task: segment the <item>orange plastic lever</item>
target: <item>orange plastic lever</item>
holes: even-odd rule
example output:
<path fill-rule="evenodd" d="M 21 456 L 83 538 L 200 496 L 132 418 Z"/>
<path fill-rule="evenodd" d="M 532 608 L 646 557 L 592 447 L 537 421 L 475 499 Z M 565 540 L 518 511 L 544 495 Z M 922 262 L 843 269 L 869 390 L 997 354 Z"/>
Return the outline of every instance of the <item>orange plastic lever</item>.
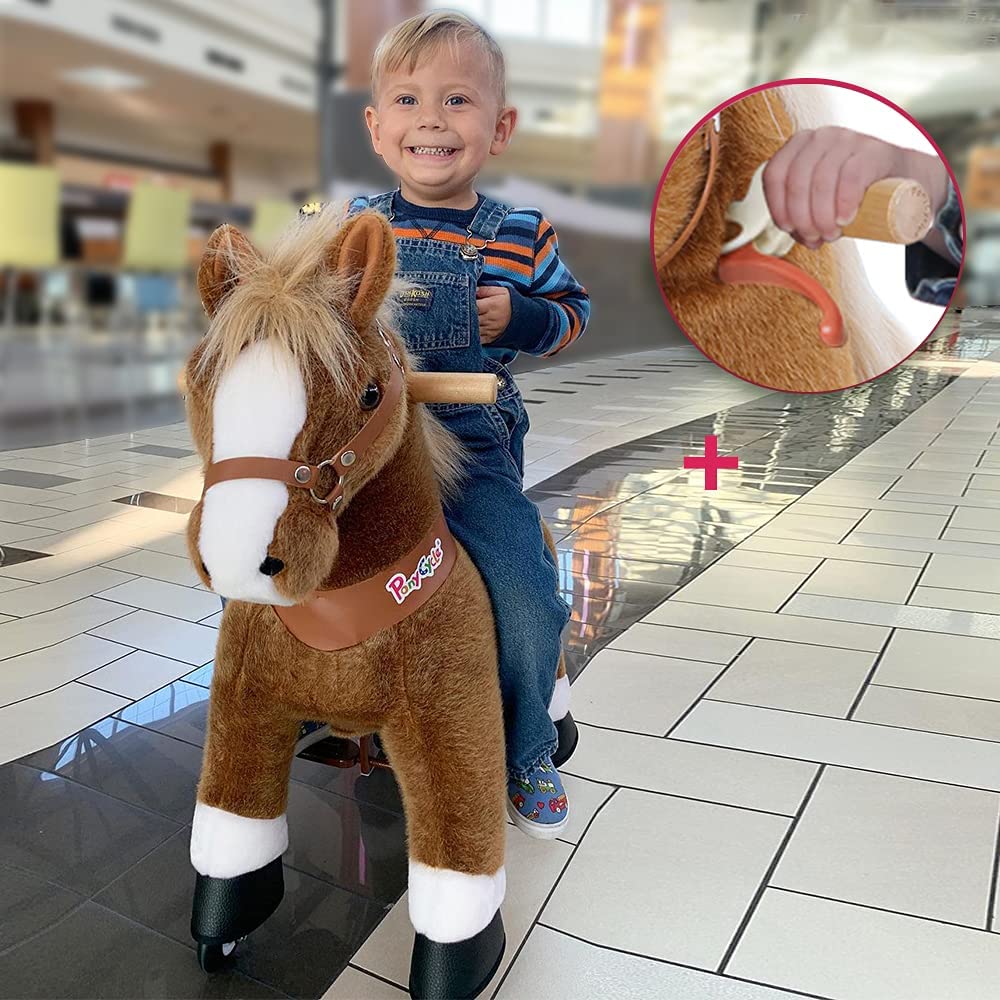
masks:
<path fill-rule="evenodd" d="M 822 313 L 819 330 L 820 338 L 829 347 L 842 347 L 846 341 L 842 316 L 839 308 L 827 291 L 812 277 L 787 260 L 758 252 L 751 243 L 720 257 L 718 272 L 721 282 L 729 284 L 763 284 L 784 288 L 795 292 L 809 299 L 818 306 Z"/>

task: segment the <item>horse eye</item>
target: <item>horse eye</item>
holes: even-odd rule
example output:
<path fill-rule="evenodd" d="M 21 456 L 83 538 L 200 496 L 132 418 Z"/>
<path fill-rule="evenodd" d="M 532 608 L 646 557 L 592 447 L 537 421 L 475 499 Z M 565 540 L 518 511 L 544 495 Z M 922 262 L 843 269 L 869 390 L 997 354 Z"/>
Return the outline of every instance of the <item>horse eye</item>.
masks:
<path fill-rule="evenodd" d="M 363 392 L 360 399 L 360 405 L 363 410 L 370 410 L 374 408 L 379 404 L 381 397 L 381 392 L 377 384 L 370 383 Z"/>

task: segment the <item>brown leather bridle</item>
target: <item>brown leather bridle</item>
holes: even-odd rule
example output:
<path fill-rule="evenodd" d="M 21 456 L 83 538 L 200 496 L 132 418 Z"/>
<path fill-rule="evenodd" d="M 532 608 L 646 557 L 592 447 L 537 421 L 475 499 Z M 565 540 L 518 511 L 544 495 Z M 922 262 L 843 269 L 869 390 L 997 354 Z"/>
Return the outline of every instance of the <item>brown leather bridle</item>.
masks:
<path fill-rule="evenodd" d="M 680 251 L 690 239 L 704 212 L 714 183 L 718 163 L 719 147 L 719 135 L 721 124 L 720 114 L 718 112 L 704 124 L 705 134 L 704 138 L 705 148 L 708 153 L 708 167 L 702 191 L 692 216 L 678 237 L 657 256 L 657 269 L 660 273 Z"/>
<path fill-rule="evenodd" d="M 350 468 L 378 438 L 390 419 L 401 397 L 404 381 L 402 362 L 380 325 L 376 324 L 378 332 L 392 359 L 390 378 L 383 395 L 362 428 L 333 456 L 314 465 L 307 462 L 256 456 L 242 456 L 211 463 L 206 470 L 202 497 L 211 486 L 221 482 L 239 479 L 253 479 L 274 480 L 294 488 L 308 489 L 312 500 L 321 505 L 328 505 L 331 512 L 335 512 L 343 500 L 345 479 Z M 324 468 L 330 468 L 337 476 L 337 481 L 331 490 L 323 496 L 317 491 Z"/>

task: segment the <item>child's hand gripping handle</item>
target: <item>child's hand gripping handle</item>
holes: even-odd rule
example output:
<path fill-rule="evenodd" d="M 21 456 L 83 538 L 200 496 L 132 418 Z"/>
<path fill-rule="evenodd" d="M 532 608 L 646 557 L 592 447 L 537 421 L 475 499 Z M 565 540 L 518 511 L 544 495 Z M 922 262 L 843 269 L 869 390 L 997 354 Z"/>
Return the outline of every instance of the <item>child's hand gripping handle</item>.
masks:
<path fill-rule="evenodd" d="M 411 372 L 407 379 L 409 397 L 416 402 L 453 403 L 495 403 L 497 396 L 498 384 L 496 376 L 488 373 L 465 373 Z"/>
<path fill-rule="evenodd" d="M 884 178 L 868 187 L 854 220 L 842 228 L 842 234 L 849 237 L 901 244 L 915 243 L 925 236 L 933 222 L 930 197 L 923 187 L 915 180 L 904 178 Z"/>

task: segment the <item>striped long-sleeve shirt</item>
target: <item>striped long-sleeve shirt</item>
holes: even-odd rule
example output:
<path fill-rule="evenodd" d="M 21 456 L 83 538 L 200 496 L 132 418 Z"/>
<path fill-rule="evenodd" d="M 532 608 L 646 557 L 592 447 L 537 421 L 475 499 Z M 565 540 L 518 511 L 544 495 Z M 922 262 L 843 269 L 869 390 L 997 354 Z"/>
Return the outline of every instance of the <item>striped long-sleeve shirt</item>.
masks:
<path fill-rule="evenodd" d="M 536 208 L 518 208 L 510 211 L 499 228 L 496 239 L 483 249 L 484 266 L 479 284 L 507 286 L 511 300 L 511 319 L 500 337 L 484 347 L 485 353 L 506 364 L 520 352 L 544 356 L 553 355 L 575 341 L 585 330 L 590 314 L 590 300 L 587 291 L 574 277 L 559 255 L 558 239 L 552 226 Z M 408 202 L 396 191 L 392 224 L 396 238 L 428 238 L 457 243 L 465 242 L 468 228 L 479 206 L 466 210 L 419 206 Z M 350 211 L 358 211 L 367 206 L 368 198 L 360 197 L 350 202 Z"/>

